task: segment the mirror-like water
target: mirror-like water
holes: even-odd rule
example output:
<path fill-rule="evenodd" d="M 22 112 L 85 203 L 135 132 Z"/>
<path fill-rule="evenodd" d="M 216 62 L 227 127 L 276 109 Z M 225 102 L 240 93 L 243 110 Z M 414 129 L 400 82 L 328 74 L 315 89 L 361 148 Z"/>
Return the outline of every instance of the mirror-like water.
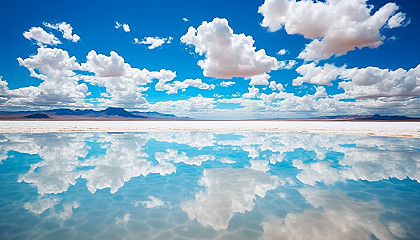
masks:
<path fill-rule="evenodd" d="M 190 132 L 151 133 L 88 133 L 0 134 L 0 239 L 418 239 L 420 231 L 420 139 L 293 133 L 242 132 L 225 133 Z"/>

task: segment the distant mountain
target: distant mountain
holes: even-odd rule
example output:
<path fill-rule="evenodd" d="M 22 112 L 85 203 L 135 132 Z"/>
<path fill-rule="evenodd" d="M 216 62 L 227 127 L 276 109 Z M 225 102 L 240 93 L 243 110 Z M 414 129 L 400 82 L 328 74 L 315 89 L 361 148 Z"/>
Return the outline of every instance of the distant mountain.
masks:
<path fill-rule="evenodd" d="M 108 117 L 112 116 L 128 118 L 145 118 L 147 117 L 139 116 L 135 115 L 129 112 L 122 108 L 118 108 L 110 107 L 108 109 L 102 110 L 97 111 L 89 109 L 83 110 L 75 109 L 77 110 L 65 109 L 59 109 L 44 111 L 47 113 L 52 113 L 56 115 L 62 115 L 60 116 L 67 115 L 81 116 L 100 117 Z"/>
<path fill-rule="evenodd" d="M 5 111 L 0 111 L 0 119 L 6 120 L 9 119 L 41 119 L 64 120 L 114 120 L 147 119 L 154 120 L 177 119 L 184 119 L 171 114 L 164 114 L 156 112 L 141 112 L 137 111 L 129 112 L 122 108 L 110 107 L 104 110 L 98 110 L 86 109 L 82 110 L 78 109 L 73 110 L 71 109 L 57 109 L 41 111 L 21 111 L 17 112 Z"/>
<path fill-rule="evenodd" d="M 411 121 L 409 120 L 415 121 L 420 120 L 420 118 L 413 118 L 405 116 L 391 115 L 383 115 L 376 114 L 372 115 L 346 115 L 328 116 L 324 116 L 313 118 L 310 119 L 321 120 L 355 120 L 362 121 L 366 120 L 367 121 L 371 120 L 372 121 L 376 120 L 389 121 Z"/>
<path fill-rule="evenodd" d="M 24 117 L 26 118 L 30 118 L 37 119 L 48 118 L 50 117 L 46 114 L 36 113 L 35 114 L 31 114 Z"/>

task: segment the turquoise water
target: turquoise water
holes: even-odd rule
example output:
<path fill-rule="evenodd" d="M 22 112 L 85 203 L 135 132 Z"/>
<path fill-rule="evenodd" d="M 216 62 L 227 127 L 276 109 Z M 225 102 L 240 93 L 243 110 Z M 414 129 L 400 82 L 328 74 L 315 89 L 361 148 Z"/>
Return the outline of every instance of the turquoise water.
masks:
<path fill-rule="evenodd" d="M 420 139 L 295 133 L 240 132 L 227 133 L 191 132 L 151 133 L 86 133 L 0 134 L 0 239 L 367 239 L 420 239 Z"/>

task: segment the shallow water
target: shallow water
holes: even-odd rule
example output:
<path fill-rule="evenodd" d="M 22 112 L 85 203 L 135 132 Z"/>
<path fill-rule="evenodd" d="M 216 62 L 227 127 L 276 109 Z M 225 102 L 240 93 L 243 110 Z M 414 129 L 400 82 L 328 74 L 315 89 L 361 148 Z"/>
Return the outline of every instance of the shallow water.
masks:
<path fill-rule="evenodd" d="M 151 132 L 147 133 L 84 133 L 0 134 L 0 239 L 417 239 L 420 234 L 420 143 L 419 138 L 400 138 L 294 133 L 240 132 L 219 133 L 203 132 Z"/>

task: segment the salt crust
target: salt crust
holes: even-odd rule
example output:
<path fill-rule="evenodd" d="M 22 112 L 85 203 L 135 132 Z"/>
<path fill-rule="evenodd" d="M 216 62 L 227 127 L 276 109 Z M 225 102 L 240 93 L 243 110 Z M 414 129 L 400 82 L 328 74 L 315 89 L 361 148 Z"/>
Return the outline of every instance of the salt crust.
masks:
<path fill-rule="evenodd" d="M 364 135 L 405 137 L 420 138 L 420 122 L 358 122 L 336 121 L 0 121 L 0 133 L 37 133 L 60 132 L 171 132 L 194 131 L 231 132 L 246 132 L 250 131 L 263 132 L 299 132 L 318 133 L 339 134 Z"/>

